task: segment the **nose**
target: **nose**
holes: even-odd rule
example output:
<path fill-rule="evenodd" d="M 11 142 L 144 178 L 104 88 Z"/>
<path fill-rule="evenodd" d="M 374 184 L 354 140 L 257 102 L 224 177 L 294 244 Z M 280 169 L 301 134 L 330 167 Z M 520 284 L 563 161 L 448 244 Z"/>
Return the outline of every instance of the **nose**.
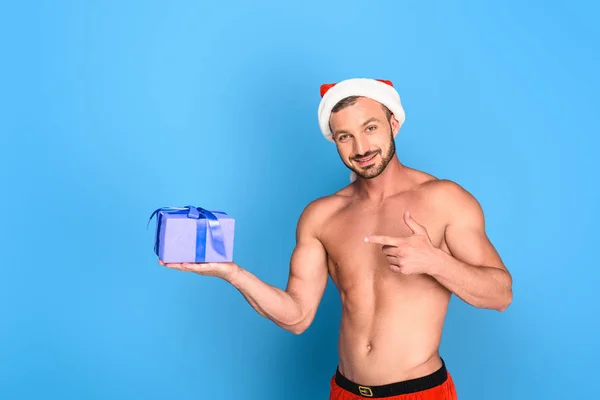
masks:
<path fill-rule="evenodd" d="M 368 152 L 370 148 L 370 143 L 369 143 L 367 138 L 363 135 L 357 135 L 354 141 L 354 147 L 353 149 L 355 154 L 359 155 L 364 154 Z"/>

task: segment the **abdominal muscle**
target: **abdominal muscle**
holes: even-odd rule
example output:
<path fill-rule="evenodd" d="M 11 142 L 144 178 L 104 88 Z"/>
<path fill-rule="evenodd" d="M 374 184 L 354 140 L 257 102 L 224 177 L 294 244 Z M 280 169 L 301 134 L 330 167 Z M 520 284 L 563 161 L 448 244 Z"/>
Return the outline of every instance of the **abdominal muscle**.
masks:
<path fill-rule="evenodd" d="M 432 278 L 425 275 L 405 276 L 389 271 L 367 279 L 355 280 L 351 286 L 348 282 L 336 282 L 341 294 L 343 312 L 338 346 L 340 372 L 347 378 L 359 384 L 375 386 L 421 377 L 434 372 L 442 366 L 438 351 L 450 293 Z"/>

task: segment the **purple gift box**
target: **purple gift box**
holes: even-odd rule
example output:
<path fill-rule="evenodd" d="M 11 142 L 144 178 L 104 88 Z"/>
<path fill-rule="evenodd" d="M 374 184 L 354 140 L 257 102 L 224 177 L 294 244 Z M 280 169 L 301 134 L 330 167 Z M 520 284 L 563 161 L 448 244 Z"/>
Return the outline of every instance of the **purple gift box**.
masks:
<path fill-rule="evenodd" d="M 235 222 L 234 218 L 221 211 L 210 211 L 199 207 L 189 206 L 185 207 L 167 207 L 156 210 L 150 218 L 157 217 L 154 252 L 163 263 L 180 263 L 187 262 L 191 263 L 210 262 L 231 262 L 233 258 L 233 253 Z"/>

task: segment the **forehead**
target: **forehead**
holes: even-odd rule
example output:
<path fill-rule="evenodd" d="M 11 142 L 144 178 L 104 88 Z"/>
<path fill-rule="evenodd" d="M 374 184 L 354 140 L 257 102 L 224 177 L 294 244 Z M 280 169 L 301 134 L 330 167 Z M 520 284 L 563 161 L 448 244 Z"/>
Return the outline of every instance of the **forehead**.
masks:
<path fill-rule="evenodd" d="M 386 117 L 383 105 L 381 103 L 369 98 L 359 97 L 354 104 L 350 105 L 335 113 L 332 113 L 330 117 L 330 123 L 333 129 L 341 129 L 343 126 L 361 124 L 365 121 L 372 118 L 376 118 L 382 121 L 385 121 Z"/>

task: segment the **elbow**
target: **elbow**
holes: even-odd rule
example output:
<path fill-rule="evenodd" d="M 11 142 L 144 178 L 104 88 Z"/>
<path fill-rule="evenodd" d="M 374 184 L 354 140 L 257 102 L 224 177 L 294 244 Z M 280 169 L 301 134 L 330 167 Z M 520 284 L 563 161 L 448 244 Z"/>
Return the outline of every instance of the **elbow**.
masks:
<path fill-rule="evenodd" d="M 496 308 L 497 311 L 502 312 L 506 311 L 512 302 L 513 298 L 512 290 L 508 290 L 506 294 L 504 295 Z"/>
<path fill-rule="evenodd" d="M 288 331 L 296 335 L 299 335 L 305 332 L 308 327 L 300 326 L 294 326 L 287 329 Z"/>
<path fill-rule="evenodd" d="M 481 301 L 470 303 L 474 306 L 479 309 L 496 310 L 494 311 L 502 312 L 506 311 L 512 302 L 512 292 L 509 291 L 507 294 L 493 298 L 491 298 L 486 301 Z"/>
<path fill-rule="evenodd" d="M 312 322 L 312 318 L 305 318 L 299 322 L 285 327 L 286 330 L 296 335 L 299 335 L 303 333 L 308 329 Z"/>
<path fill-rule="evenodd" d="M 500 312 L 506 311 L 511 304 L 513 299 L 512 278 L 510 274 L 506 271 L 506 279 L 503 286 L 504 290 L 502 290 L 502 294 L 498 297 L 498 303 L 494 309 Z"/>
<path fill-rule="evenodd" d="M 287 328 L 288 331 L 296 335 L 299 335 L 303 333 L 308 329 L 311 324 L 312 320 L 306 320 L 308 321 L 303 321 L 297 324 L 292 325 Z"/>
<path fill-rule="evenodd" d="M 311 325 L 315 315 L 314 311 L 303 310 L 299 308 L 296 317 L 292 319 L 288 319 L 282 327 L 286 330 L 296 335 L 299 335 L 306 331 L 310 325 Z"/>

